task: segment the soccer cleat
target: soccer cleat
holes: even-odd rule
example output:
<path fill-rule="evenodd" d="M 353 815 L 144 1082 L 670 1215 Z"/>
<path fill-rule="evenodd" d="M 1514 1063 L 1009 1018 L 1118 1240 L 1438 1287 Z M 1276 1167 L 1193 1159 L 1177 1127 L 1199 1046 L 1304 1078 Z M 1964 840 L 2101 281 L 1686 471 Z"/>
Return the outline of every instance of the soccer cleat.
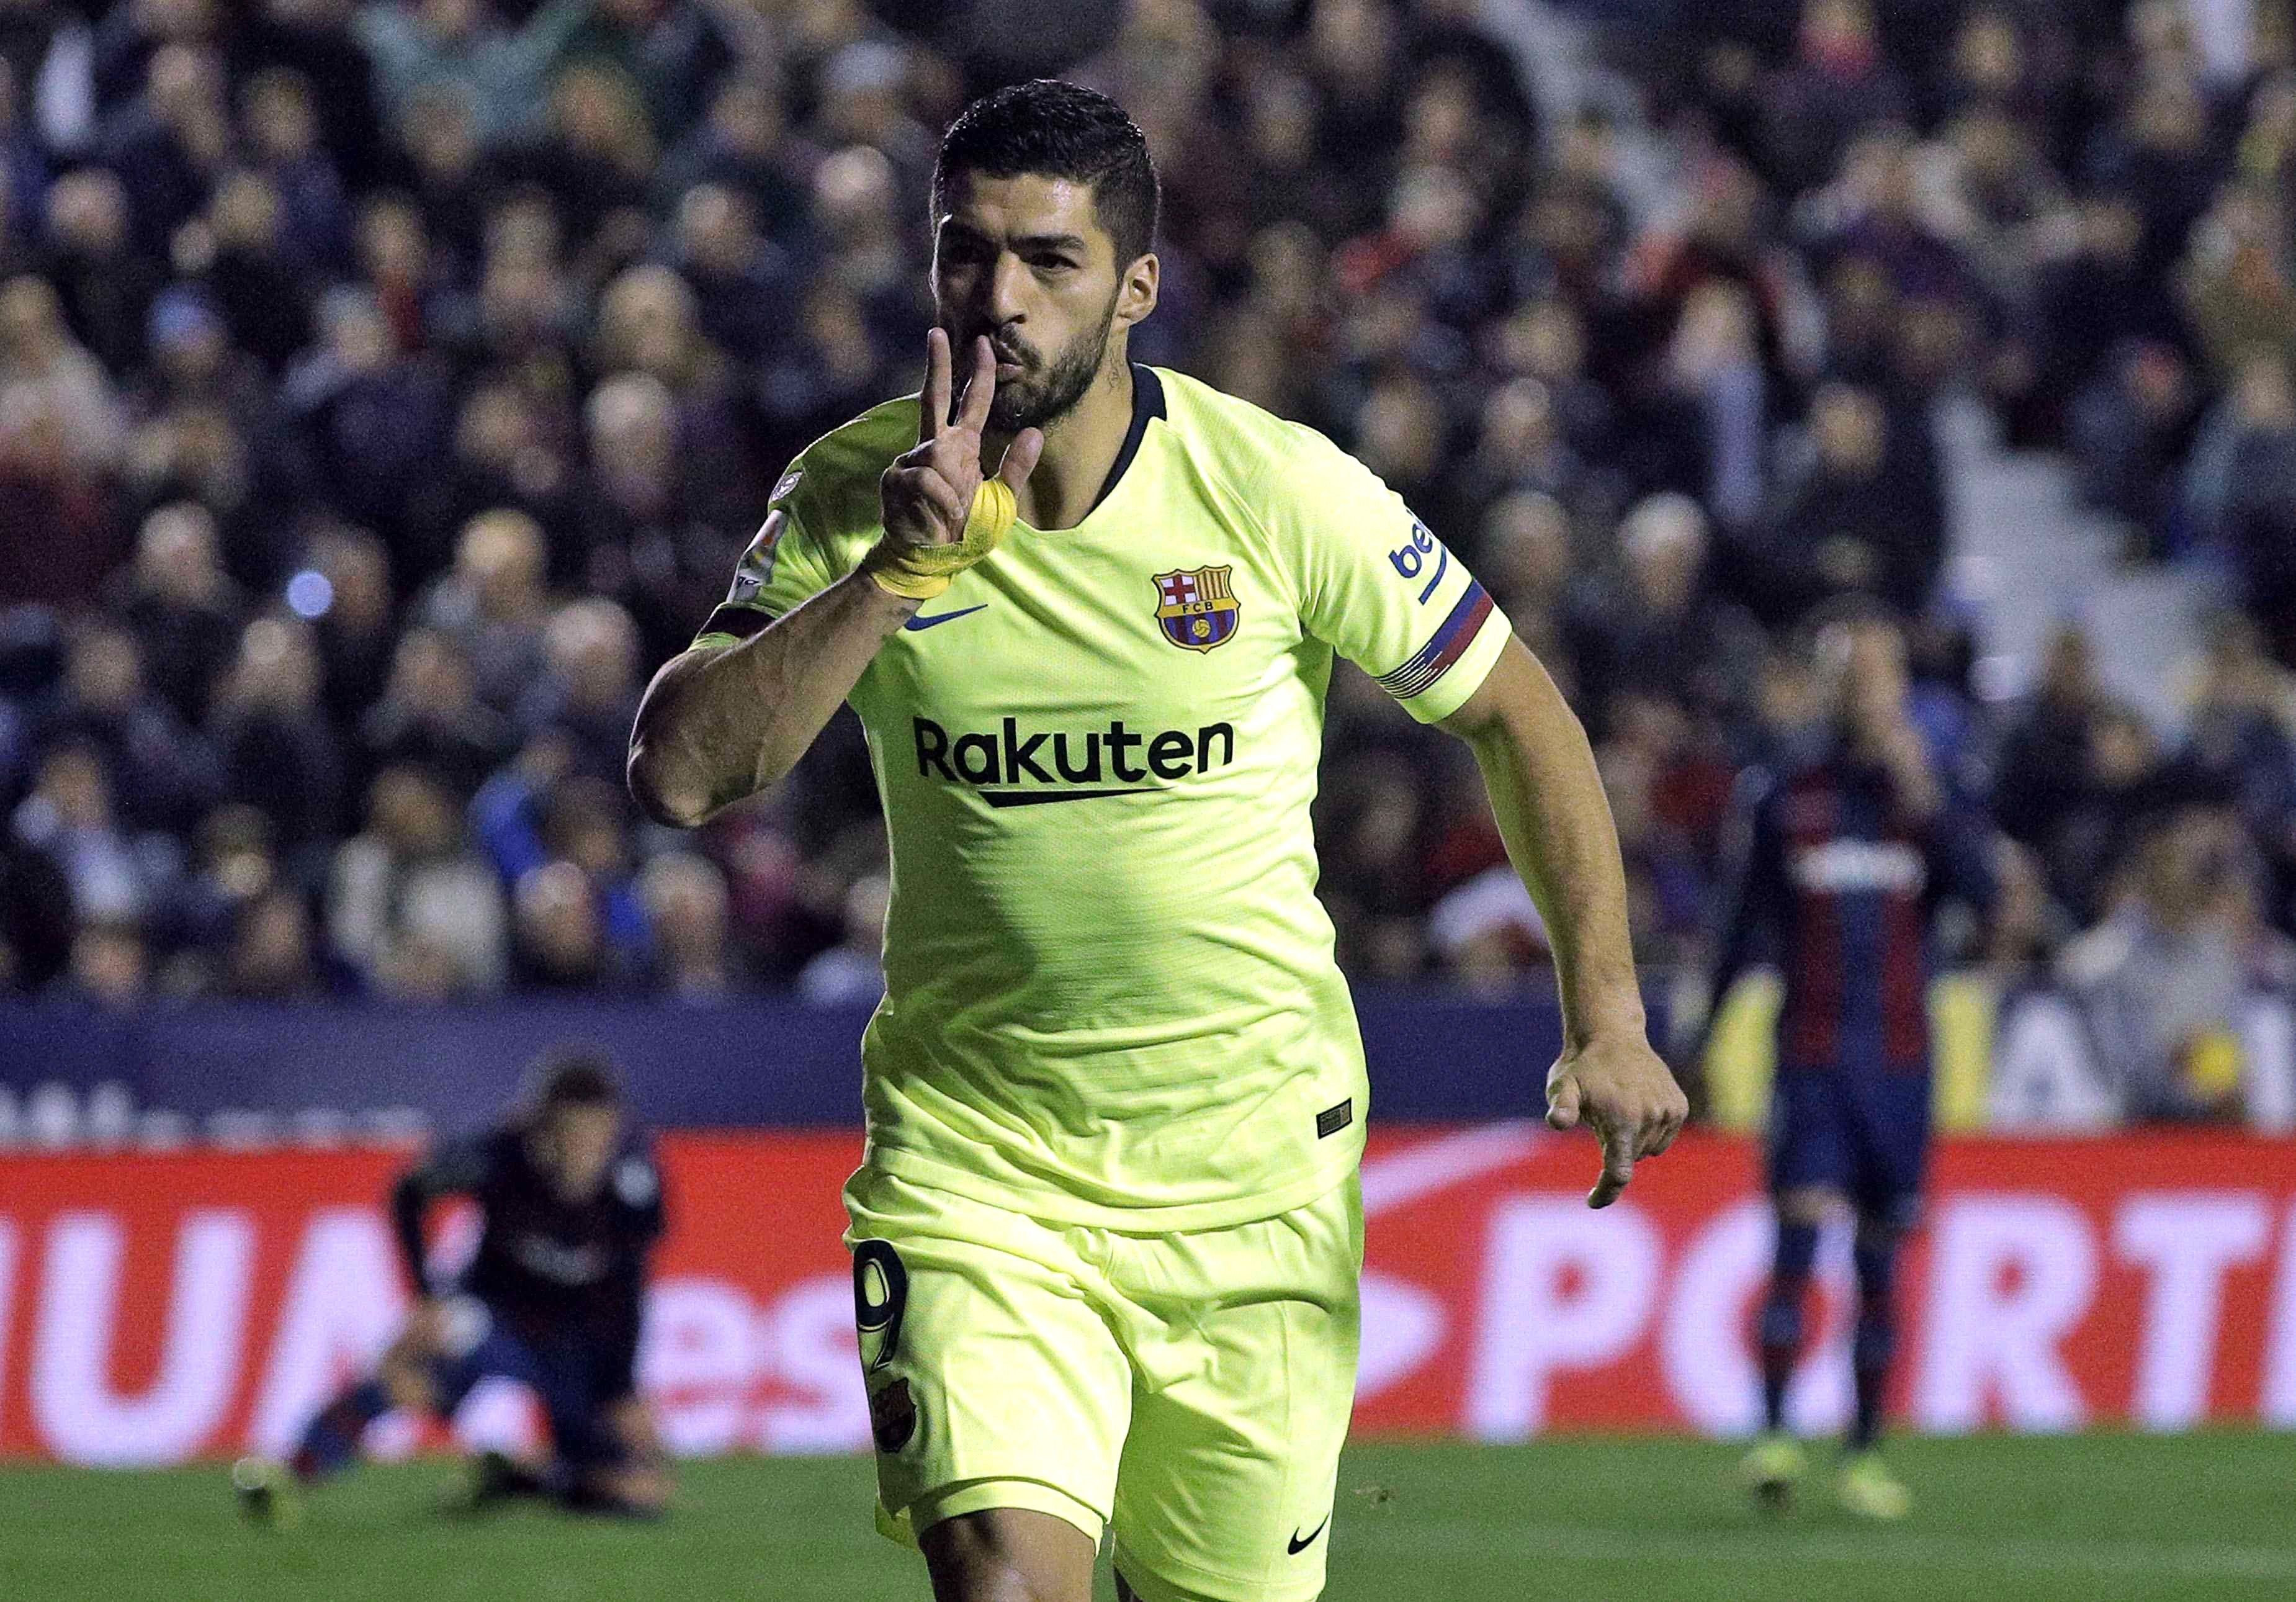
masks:
<path fill-rule="evenodd" d="M 231 1478 L 234 1493 L 243 1516 L 251 1523 L 276 1532 L 290 1531 L 300 1524 L 303 1508 L 297 1482 L 290 1470 L 277 1460 L 256 1456 L 242 1458 L 233 1467 Z"/>
<path fill-rule="evenodd" d="M 1894 1474 L 1875 1451 L 1869 1450 L 1850 1454 L 1842 1466 L 1837 1491 L 1843 1508 L 1860 1518 L 1890 1523 L 1906 1518 L 1912 1511 L 1911 1491 Z"/>
<path fill-rule="evenodd" d="M 1801 1443 L 1789 1435 L 1773 1433 L 1761 1435 L 1741 1459 L 1741 1477 L 1762 1510 L 1781 1513 L 1791 1508 L 1796 1485 L 1807 1468 L 1807 1453 Z"/>
<path fill-rule="evenodd" d="M 470 1499 L 472 1510 L 483 1510 L 513 1499 L 547 1497 L 552 1490 L 545 1476 L 500 1450 L 487 1450 L 477 1463 Z"/>

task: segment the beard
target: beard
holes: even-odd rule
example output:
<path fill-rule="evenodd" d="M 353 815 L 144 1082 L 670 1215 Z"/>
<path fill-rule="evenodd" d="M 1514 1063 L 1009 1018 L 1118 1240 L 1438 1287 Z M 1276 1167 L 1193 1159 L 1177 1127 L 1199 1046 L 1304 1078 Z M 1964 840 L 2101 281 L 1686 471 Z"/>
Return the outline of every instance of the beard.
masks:
<path fill-rule="evenodd" d="M 1096 327 L 1087 328 L 1047 363 L 1033 349 L 1009 339 L 1002 342 L 1021 360 L 1024 371 L 1020 378 L 998 382 L 991 404 L 988 428 L 1007 436 L 1027 428 L 1045 429 L 1074 408 L 1088 390 L 1101 372 L 1118 298 L 1112 294 Z"/>

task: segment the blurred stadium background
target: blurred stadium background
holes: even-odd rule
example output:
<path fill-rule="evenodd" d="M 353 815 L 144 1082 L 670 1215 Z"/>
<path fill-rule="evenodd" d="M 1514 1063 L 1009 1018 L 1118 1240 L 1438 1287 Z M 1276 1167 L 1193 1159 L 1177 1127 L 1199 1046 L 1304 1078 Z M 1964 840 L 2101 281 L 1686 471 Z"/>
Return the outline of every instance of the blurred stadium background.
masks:
<path fill-rule="evenodd" d="M 1135 350 L 1326 431 L 1385 476 L 1480 575 L 1587 719 L 1623 834 L 1655 1026 L 1700 1001 L 1733 786 L 1807 722 L 1810 688 L 1779 643 L 1814 606 L 1868 592 L 1914 620 L 1917 719 L 1942 770 L 2039 857 L 2046 890 L 1961 932 L 1939 993 L 1939 1194 L 1914 1270 L 1903 1411 L 1925 1434 L 2296 1425 L 2296 38 L 2288 0 L 4 0 L 0 72 L 0 1457 L 88 1465 L 170 1465 L 265 1445 L 390 1334 L 400 1303 L 379 1195 L 411 1140 L 483 1122 L 538 1046 L 580 1039 L 613 1050 L 668 1145 L 676 1213 L 644 1372 L 682 1450 L 844 1453 L 866 1445 L 833 1189 L 857 1151 L 855 1039 L 877 988 L 883 849 L 858 733 L 840 724 L 779 794 L 685 837 L 638 820 L 619 779 L 637 691 L 718 600 L 783 463 L 823 429 L 918 381 L 926 318 L 924 188 L 939 130 L 972 93 L 1042 71 L 1108 88 L 1147 129 L 1165 176 L 1164 301 Z M 1746 1319 L 1767 1249 L 1751 1148 L 1768 1074 L 1761 985 L 1735 996 L 1691 1090 L 1709 1127 L 1599 1218 L 1576 1207 L 1587 1157 L 1521 1123 L 1558 1031 L 1537 916 L 1505 866 L 1470 760 L 1350 672 L 1335 680 L 1319 821 L 1325 898 L 1362 1000 L 1379 1101 L 1362 1434 L 1520 1442 L 1551 1433 L 1736 1434 L 1755 1412 Z M 2271 1435 L 1919 1442 L 1920 1522 L 1879 1540 L 1756 1530 L 1726 1500 L 1717 1446 L 1366 1449 L 1359 1570 L 1343 1527 L 1332 1597 L 1551 1594 L 2284 1596 L 2296 1590 L 2291 1529 L 2259 1503 Z M 19 1595 L 129 1597 L 176 1563 L 204 1595 L 448 1595 L 489 1537 L 409 1525 L 426 1469 L 359 1490 L 320 1555 L 253 1557 L 199 1481 L 0 1471 Z M 527 1561 L 645 1593 L 689 1550 L 694 1584 L 756 1596 L 891 1594 L 844 1460 L 711 1468 L 659 1556 L 638 1536 L 505 1534 L 490 1597 Z M 1796 1405 L 1815 1428 L 1847 1406 L 1847 1368 L 1813 1371 Z M 473 1439 L 529 1427 L 515 1399 L 488 1398 L 463 1424 Z M 90 1532 L 146 1518 L 113 1559 Z M 1600 1494 L 1534 1496 L 1583 1471 Z"/>

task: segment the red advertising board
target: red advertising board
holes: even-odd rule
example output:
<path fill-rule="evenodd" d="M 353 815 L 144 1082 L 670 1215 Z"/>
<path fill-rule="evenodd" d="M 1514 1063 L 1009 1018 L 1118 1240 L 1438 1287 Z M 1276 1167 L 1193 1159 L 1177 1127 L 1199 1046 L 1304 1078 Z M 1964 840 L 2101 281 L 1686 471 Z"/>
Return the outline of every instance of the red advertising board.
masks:
<path fill-rule="evenodd" d="M 1551 1430 L 1744 1430 L 1755 1408 L 1749 1318 L 1766 1268 L 1768 1228 L 1749 1146 L 1693 1137 L 1641 1171 L 1622 1203 L 1598 1215 L 1581 1201 L 1595 1166 L 1591 1142 L 1505 1123 L 1377 1138 L 1364 1176 L 1370 1222 L 1359 1430 L 1515 1439 Z M 401 1153 L 12 1155 L 0 1160 L 0 1453 L 94 1463 L 158 1463 L 283 1444 L 314 1403 L 388 1342 L 406 1304 L 381 1199 Z M 2296 1143 L 2179 1132 L 2086 1140 L 1960 1140 L 1939 1150 L 1930 1219 L 1905 1265 L 1900 1411 L 1917 1430 L 2065 1429 L 2112 1420 L 2170 1430 L 2215 1418 L 2296 1425 Z M 687 1452 L 858 1450 L 869 1434 L 856 1366 L 838 1188 L 859 1152 L 853 1135 L 673 1135 L 662 1148 L 674 1224 L 659 1261 L 641 1376 L 675 1447 Z M 1812 1429 L 1837 1423 L 1849 1403 L 1846 1359 L 1810 1364 L 1792 1403 Z M 528 1427 L 515 1398 L 480 1395 L 461 1422 L 474 1435 Z M 1848 1277 L 1846 1242 L 1833 1241 L 1822 1261 L 1825 1330 L 1839 1335 Z"/>

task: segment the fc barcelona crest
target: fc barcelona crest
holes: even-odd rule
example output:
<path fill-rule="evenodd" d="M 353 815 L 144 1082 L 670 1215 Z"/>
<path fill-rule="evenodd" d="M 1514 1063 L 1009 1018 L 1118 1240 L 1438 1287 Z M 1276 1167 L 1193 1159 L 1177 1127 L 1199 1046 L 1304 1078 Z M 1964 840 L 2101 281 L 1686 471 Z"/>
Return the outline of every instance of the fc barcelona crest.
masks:
<path fill-rule="evenodd" d="M 1235 632 L 1241 607 L 1229 585 L 1233 567 L 1224 566 L 1177 571 L 1153 576 L 1159 600 L 1157 617 L 1166 636 L 1175 645 L 1206 653 L 1226 642 Z"/>

